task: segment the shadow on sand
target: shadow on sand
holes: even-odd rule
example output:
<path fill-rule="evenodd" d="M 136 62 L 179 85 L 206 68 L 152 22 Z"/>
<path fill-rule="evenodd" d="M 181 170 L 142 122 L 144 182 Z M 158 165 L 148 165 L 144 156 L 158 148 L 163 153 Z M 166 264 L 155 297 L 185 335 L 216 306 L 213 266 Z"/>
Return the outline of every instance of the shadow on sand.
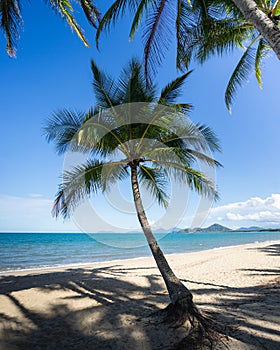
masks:
<path fill-rule="evenodd" d="M 17 277 L 10 275 L 0 276 L 0 298 L 4 298 L 17 312 L 11 316 L 4 309 L 0 310 L 1 330 L 0 350 L 17 349 L 47 349 L 51 350 L 58 349 L 123 350 L 190 349 L 183 339 L 185 334 L 183 329 L 164 329 L 165 325 L 151 322 L 148 315 L 158 310 L 160 306 L 168 304 L 168 296 L 165 291 L 160 276 L 145 268 L 144 283 L 137 285 L 124 277 L 128 274 L 136 272 L 118 265 L 93 269 L 70 269 L 39 274 L 34 273 Z M 249 275 L 255 273 L 270 274 L 274 282 L 269 284 L 255 287 L 237 288 L 189 280 L 185 280 L 195 296 L 205 295 L 212 301 L 198 303 L 199 309 L 206 309 L 226 327 L 220 330 L 242 344 L 238 349 L 264 349 L 275 350 L 280 348 L 280 343 L 274 340 L 276 335 L 280 340 L 279 322 L 280 318 L 279 278 L 280 270 L 260 270 L 245 270 Z M 34 287 L 39 295 L 50 295 L 55 291 L 60 293 L 59 303 L 49 300 L 48 311 L 29 307 L 29 303 L 21 295 Z M 280 246 L 272 245 L 262 250 L 262 253 L 280 255 Z M 69 302 L 75 305 L 77 307 L 69 307 Z M 85 304 L 79 303 L 86 300 Z"/>

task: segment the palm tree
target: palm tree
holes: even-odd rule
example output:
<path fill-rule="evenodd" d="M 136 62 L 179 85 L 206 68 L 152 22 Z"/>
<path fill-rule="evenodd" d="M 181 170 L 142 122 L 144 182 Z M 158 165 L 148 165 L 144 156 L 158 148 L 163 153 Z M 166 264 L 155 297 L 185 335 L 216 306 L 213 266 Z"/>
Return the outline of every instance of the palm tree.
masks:
<path fill-rule="evenodd" d="M 206 320 L 193 304 L 191 292 L 177 277 L 170 267 L 152 232 L 141 197 L 140 186 L 145 187 L 165 208 L 168 204 L 168 183 L 169 179 L 185 184 L 202 195 L 218 198 L 213 182 L 193 166 L 197 159 L 214 167 L 221 165 L 206 153 L 206 149 L 219 150 L 218 140 L 214 133 L 206 126 L 193 124 L 185 117 L 191 106 L 187 103 L 179 104 L 175 102 L 180 93 L 181 88 L 190 72 L 179 77 L 162 89 L 160 97 L 156 97 L 156 87 L 153 83 L 147 88 L 142 65 L 134 58 L 125 69 L 117 82 L 99 69 L 92 60 L 91 64 L 95 96 L 100 110 L 96 113 L 97 109 L 91 109 L 86 113 L 77 113 L 67 110 L 59 111 L 50 117 L 44 130 L 48 141 L 54 141 L 58 153 L 64 153 L 69 150 L 77 152 L 90 152 L 89 161 L 64 172 L 54 204 L 53 213 L 56 217 L 60 215 L 67 219 L 81 202 L 93 193 L 109 191 L 112 184 L 130 177 L 131 187 L 137 216 L 157 265 L 166 285 L 170 297 L 172 314 L 175 309 L 180 311 L 180 320 L 190 320 L 192 325 L 195 319 L 206 330 Z"/>
<path fill-rule="evenodd" d="M 280 30 L 279 26 L 280 14 L 280 0 L 268 1 L 239 0 L 232 0 L 237 7 L 248 21 L 253 24 L 253 25 L 265 39 L 267 41 L 280 60 Z"/>
<path fill-rule="evenodd" d="M 16 43 L 19 38 L 19 32 L 23 25 L 21 6 L 21 0 L 0 0 L 0 27 L 3 31 L 7 41 L 6 51 L 10 57 L 16 57 Z M 67 22 L 71 29 L 73 29 L 85 45 L 89 46 L 81 28 L 76 21 L 73 15 L 74 9 L 71 3 L 74 2 L 69 0 L 47 0 L 46 3 Z M 94 0 L 75 0 L 81 7 L 89 23 L 95 27 L 100 17 L 100 13 L 94 4 Z"/>
<path fill-rule="evenodd" d="M 173 1 L 161 0 L 146 0 L 140 1 L 116 0 L 102 18 L 96 35 L 97 45 L 101 31 L 109 29 L 115 23 L 119 16 L 125 13 L 125 9 L 129 8 L 133 15 L 130 33 L 130 39 L 134 37 L 136 31 L 145 17 L 144 32 L 143 31 L 144 44 L 145 69 L 147 78 L 156 72 L 157 67 L 161 62 L 174 37 L 177 47 L 176 60 L 177 68 L 183 70 L 189 67 L 190 60 L 194 59 L 201 63 L 214 54 L 222 55 L 231 51 L 237 47 L 245 50 L 233 73 L 228 83 L 225 94 L 225 101 L 229 111 L 238 86 L 242 85 L 244 81 L 248 79 L 248 74 L 254 69 L 259 86 L 262 87 L 261 74 L 261 68 L 263 60 L 272 48 L 280 59 L 280 30 L 279 26 L 280 14 L 280 0 L 257 0 L 258 10 L 251 6 L 249 11 L 243 7 L 250 2 L 254 4 L 253 0 L 231 0 L 219 1 L 194 0 L 190 1 L 186 0 Z M 269 34 L 269 40 L 260 28 L 263 24 Z M 263 19 L 257 21 L 258 25 L 256 25 L 255 16 L 259 16 Z M 176 30 L 176 39 L 174 35 L 174 26 Z"/>

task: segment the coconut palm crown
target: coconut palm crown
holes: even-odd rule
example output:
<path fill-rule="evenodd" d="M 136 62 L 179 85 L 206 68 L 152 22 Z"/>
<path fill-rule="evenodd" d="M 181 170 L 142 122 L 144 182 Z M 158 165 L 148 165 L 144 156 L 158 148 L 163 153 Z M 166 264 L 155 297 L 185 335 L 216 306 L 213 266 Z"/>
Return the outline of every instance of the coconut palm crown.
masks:
<path fill-rule="evenodd" d="M 218 167 L 220 163 L 207 154 L 207 150 L 219 150 L 218 139 L 210 128 L 203 125 L 193 125 L 186 116 L 191 107 L 188 103 L 175 103 L 190 72 L 184 74 L 165 86 L 161 91 L 160 96 L 156 98 L 156 87 L 153 83 L 147 89 L 143 67 L 137 60 L 133 59 L 123 71 L 117 82 L 99 69 L 92 60 L 93 86 L 98 107 L 91 109 L 86 113 L 79 113 L 67 110 L 57 112 L 50 117 L 44 130 L 48 141 L 54 141 L 58 153 L 63 153 L 69 150 L 89 153 L 89 158 L 85 163 L 64 172 L 54 204 L 53 215 L 67 218 L 86 197 L 99 191 L 105 192 L 109 190 L 111 185 L 128 177 L 131 179 L 131 185 L 137 216 L 162 276 L 166 284 L 172 305 L 188 302 L 188 317 L 200 317 L 199 313 L 192 302 L 192 295 L 176 276 L 168 264 L 152 233 L 141 197 L 141 186 L 145 187 L 163 207 L 168 205 L 168 183 L 170 179 L 189 186 L 202 195 L 217 198 L 217 193 L 213 182 L 193 166 L 197 160 L 205 162 L 212 167 Z"/>

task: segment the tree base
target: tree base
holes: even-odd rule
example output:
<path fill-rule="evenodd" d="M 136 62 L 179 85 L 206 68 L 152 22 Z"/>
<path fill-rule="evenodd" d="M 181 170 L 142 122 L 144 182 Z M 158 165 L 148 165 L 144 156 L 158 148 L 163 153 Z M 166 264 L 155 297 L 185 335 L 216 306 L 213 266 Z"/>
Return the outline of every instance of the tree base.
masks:
<path fill-rule="evenodd" d="M 166 324 L 170 327 L 177 328 L 184 328 L 186 332 L 186 336 L 171 350 L 179 350 L 213 349 L 218 343 L 223 344 L 224 348 L 229 348 L 225 343 L 226 337 L 218 332 L 219 327 L 220 328 L 217 322 L 212 319 L 209 315 L 203 314 L 199 311 L 193 302 L 188 298 L 182 298 L 174 304 L 169 304 L 165 309 L 158 311 L 153 315 L 157 317 L 157 321 Z"/>

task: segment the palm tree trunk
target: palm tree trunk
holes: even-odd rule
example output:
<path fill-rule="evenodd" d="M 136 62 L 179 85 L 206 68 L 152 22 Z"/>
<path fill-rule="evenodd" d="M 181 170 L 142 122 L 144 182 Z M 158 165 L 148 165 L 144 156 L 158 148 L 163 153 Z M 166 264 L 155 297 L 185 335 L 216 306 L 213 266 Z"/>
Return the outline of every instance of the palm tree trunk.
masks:
<path fill-rule="evenodd" d="M 192 305 L 192 294 L 182 283 L 176 276 L 169 265 L 152 232 L 146 215 L 143 207 L 142 200 L 140 194 L 138 181 L 137 168 L 137 162 L 130 162 L 131 172 L 131 181 L 134 200 L 138 218 L 148 243 L 152 253 L 157 265 L 166 285 L 169 295 L 171 302 L 173 305 L 182 303 Z"/>
<path fill-rule="evenodd" d="M 232 0 L 236 6 L 242 13 L 247 20 L 253 24 L 253 25 L 267 41 L 270 45 L 280 60 L 280 29 L 278 25 L 272 20 L 262 11 L 258 7 L 254 0 Z"/>
<path fill-rule="evenodd" d="M 180 325 L 188 326 L 188 332 L 186 337 L 182 342 L 183 346 L 192 344 L 196 344 L 193 348 L 199 348 L 199 345 L 208 343 L 210 348 L 212 349 L 214 344 L 222 340 L 217 332 L 211 319 L 200 313 L 199 311 L 193 302 L 193 298 L 191 293 L 176 276 L 170 267 L 152 232 L 146 215 L 143 206 L 140 194 L 138 181 L 137 168 L 140 161 L 134 160 L 129 163 L 131 170 L 131 182 L 135 205 L 139 221 L 147 240 L 156 263 L 163 278 L 167 288 L 171 302 L 163 311 L 162 315 L 165 322 L 170 323 L 177 327 L 182 326 Z"/>

